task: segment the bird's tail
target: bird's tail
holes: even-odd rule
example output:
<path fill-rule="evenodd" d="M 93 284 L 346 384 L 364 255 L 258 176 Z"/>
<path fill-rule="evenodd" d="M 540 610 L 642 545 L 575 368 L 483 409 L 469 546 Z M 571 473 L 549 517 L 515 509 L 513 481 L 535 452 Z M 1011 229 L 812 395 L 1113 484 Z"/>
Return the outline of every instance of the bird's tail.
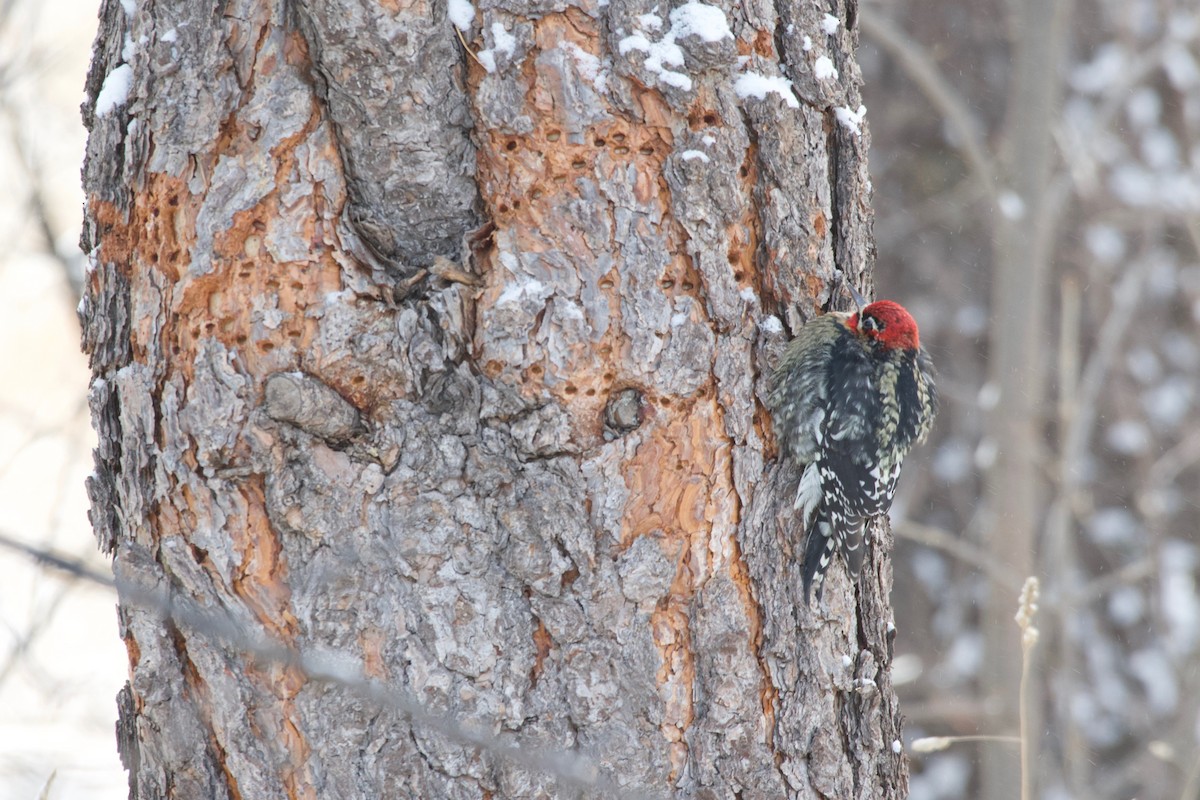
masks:
<path fill-rule="evenodd" d="M 863 533 L 864 521 L 861 517 L 855 520 L 832 519 L 822 507 L 807 535 L 803 568 L 803 585 L 806 604 L 811 605 L 811 596 L 814 586 L 817 599 L 821 599 L 826 573 L 836 553 L 840 551 L 846 564 L 852 583 L 857 583 L 862 567 L 864 556 Z"/>

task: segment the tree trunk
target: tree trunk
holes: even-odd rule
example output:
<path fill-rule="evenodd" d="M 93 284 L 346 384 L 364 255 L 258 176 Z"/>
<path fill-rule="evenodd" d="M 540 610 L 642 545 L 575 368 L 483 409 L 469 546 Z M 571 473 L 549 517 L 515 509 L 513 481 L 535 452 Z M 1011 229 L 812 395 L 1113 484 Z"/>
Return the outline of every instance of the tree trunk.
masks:
<path fill-rule="evenodd" d="M 759 399 L 785 333 L 832 299 L 840 277 L 858 282 L 871 260 L 865 126 L 859 109 L 855 3 L 836 9 L 837 29 L 817 6 L 687 5 L 660 19 L 649 4 L 490 4 L 469 21 L 466 55 L 442 5 L 227 2 L 105 3 L 88 87 L 85 248 L 93 260 L 81 312 L 95 376 L 90 397 L 100 443 L 89 488 L 98 540 L 113 556 L 132 678 L 120 698 L 119 738 L 133 797 L 552 797 L 579 788 L 585 796 L 902 798 L 908 787 L 890 671 L 890 533 L 881 526 L 858 592 L 835 566 L 821 603 L 805 608 L 799 583 L 801 543 L 790 503 L 797 475 L 773 466 L 774 442 Z"/>
<path fill-rule="evenodd" d="M 1068 47 L 1070 3 L 1019 0 L 1013 4 L 1012 34 L 1014 65 L 1002 172 L 1009 186 L 996 227 L 990 379 L 996 395 L 989 422 L 989 435 L 996 447 L 996 460 L 986 475 L 990 521 L 983 535 L 992 562 L 1023 576 L 1035 575 L 1037 533 L 1042 524 L 1046 462 L 1043 443 L 1048 419 L 1045 400 L 1046 300 L 1054 234 L 1060 215 L 1049 186 L 1054 158 L 1052 129 L 1046 122 L 1060 109 L 1060 75 Z M 1026 731 L 1041 732 L 1038 703 L 1018 704 L 1023 658 L 1019 631 L 1014 622 L 1018 598 L 992 587 L 983 614 L 984 651 L 982 681 L 991 711 L 987 733 L 1017 734 L 1023 712 Z M 1036 764 L 1021 758 L 1017 747 L 984 748 L 980 796 L 984 800 L 1005 800 L 1013 796 L 1014 776 Z"/>

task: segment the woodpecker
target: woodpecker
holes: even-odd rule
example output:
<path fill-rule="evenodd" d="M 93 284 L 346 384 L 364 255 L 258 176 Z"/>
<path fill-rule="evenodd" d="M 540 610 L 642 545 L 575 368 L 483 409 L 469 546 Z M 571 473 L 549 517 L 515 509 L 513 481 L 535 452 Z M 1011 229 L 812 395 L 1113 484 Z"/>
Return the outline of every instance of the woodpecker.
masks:
<path fill-rule="evenodd" d="M 841 553 L 853 582 L 858 580 L 863 560 L 863 527 L 867 518 L 889 511 L 902 462 L 913 445 L 926 439 L 939 405 L 929 356 L 920 346 L 917 326 L 911 315 L 898 303 L 886 300 L 874 302 L 853 313 L 829 313 L 808 321 L 788 346 L 770 383 L 767 400 L 782 453 L 802 470 L 793 509 L 801 512 L 803 530 L 807 532 L 803 570 L 803 587 L 807 604 L 814 584 L 820 600 L 826 571 L 836 551 Z"/>

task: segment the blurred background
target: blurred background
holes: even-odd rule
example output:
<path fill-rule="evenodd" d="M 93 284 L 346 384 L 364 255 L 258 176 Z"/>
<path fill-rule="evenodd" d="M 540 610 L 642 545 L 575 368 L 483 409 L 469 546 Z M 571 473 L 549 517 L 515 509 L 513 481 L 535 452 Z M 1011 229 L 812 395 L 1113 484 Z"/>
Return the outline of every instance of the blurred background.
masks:
<path fill-rule="evenodd" d="M 83 199 L 79 178 L 85 136 L 78 111 L 97 22 L 97 3 L 77 0 L 0 0 L 0 471 L 0 535 L 68 554 L 111 574 L 90 532 L 83 481 L 92 466 L 93 437 L 86 400 L 89 371 L 79 348 L 79 327 L 75 314 L 84 259 L 78 248 Z M 71 798 L 114 800 L 127 797 L 126 779 L 114 747 L 115 695 L 125 681 L 126 663 L 111 593 L 37 567 L 21 556 L 0 548 L 0 799 Z"/>
<path fill-rule="evenodd" d="M 939 370 L 944 406 L 932 441 L 911 456 L 892 515 L 896 532 L 896 675 L 909 743 L 927 736 L 1014 736 L 1023 721 L 1036 744 L 1032 761 L 1041 799 L 1200 798 L 1200 605 L 1195 584 L 1200 562 L 1200 9 L 1190 0 L 890 0 L 860 6 L 860 57 L 871 138 L 879 295 L 901 299 L 914 313 Z M 94 0 L 0 0 L 0 369 L 0 535 L 72 555 L 106 572 L 87 524 L 84 485 L 93 444 L 85 398 L 88 374 L 74 314 L 84 257 L 77 250 L 82 198 L 78 183 L 84 136 L 77 113 L 97 15 Z M 0 549 L 0 798 L 124 798 L 127 790 L 113 741 L 114 697 L 126 675 L 112 596 Z M 1009 741 L 969 741 L 911 755 L 913 800 L 1016 798 L 1020 751 Z M 1030 655 L 1025 705 L 1018 698 L 1023 661 L 1016 595 L 1029 574 L 1040 578 L 1039 641 Z"/>
<path fill-rule="evenodd" d="M 912 309 L 937 366 L 945 403 L 931 442 L 911 456 L 892 515 L 896 533 L 896 676 L 908 736 L 1017 734 L 1022 650 L 1014 615 L 1023 578 L 1038 575 L 1042 592 L 1026 713 L 1041 798 L 1199 798 L 1200 612 L 1196 591 L 1200 512 L 1200 6 L 1193 0 L 893 0 L 862 6 L 860 60 L 870 127 L 880 295 L 899 297 Z M 971 742 L 912 757 L 913 799 L 1017 797 L 1018 748 L 1002 742 Z"/>

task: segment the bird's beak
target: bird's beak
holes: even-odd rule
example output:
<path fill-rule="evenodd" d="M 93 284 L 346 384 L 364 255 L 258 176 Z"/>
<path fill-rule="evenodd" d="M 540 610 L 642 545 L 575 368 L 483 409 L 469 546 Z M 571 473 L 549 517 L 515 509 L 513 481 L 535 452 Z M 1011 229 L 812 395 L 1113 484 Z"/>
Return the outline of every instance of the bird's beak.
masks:
<path fill-rule="evenodd" d="M 844 285 L 855 304 L 859 312 L 861 313 L 863 309 L 868 303 L 867 299 L 861 295 L 849 281 L 843 281 Z"/>

